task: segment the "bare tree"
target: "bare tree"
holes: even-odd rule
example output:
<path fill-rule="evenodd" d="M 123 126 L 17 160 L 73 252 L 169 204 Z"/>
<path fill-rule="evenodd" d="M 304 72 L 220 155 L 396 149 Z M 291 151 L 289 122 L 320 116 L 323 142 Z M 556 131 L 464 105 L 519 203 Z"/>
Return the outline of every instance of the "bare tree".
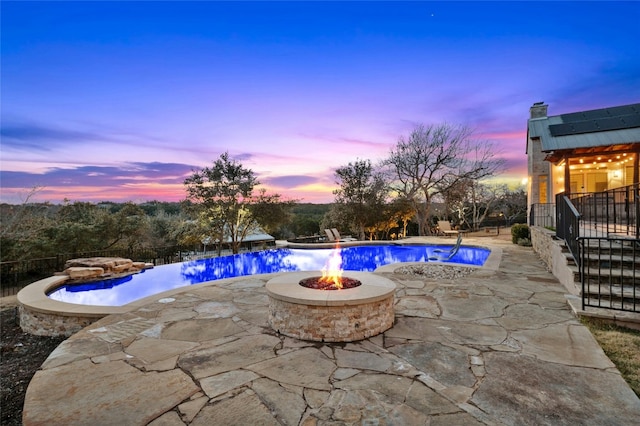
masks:
<path fill-rule="evenodd" d="M 401 136 L 397 144 L 384 163 L 388 167 L 393 181 L 392 188 L 398 195 L 409 200 L 414 209 L 420 236 L 432 233 L 429 224 L 430 211 L 434 197 L 441 195 L 465 180 L 478 180 L 492 176 L 501 168 L 503 162 L 495 157 L 496 149 L 490 141 L 479 141 L 472 138 L 473 134 L 469 127 L 444 123 L 437 125 L 417 125 L 407 137 Z"/>
<path fill-rule="evenodd" d="M 485 184 L 475 181 L 468 181 L 464 188 L 463 197 L 460 203 L 456 203 L 456 211 L 461 222 L 466 222 L 469 228 L 473 230 L 478 230 L 483 221 L 495 211 L 495 207 L 507 191 L 507 185 L 503 184 Z"/>
<path fill-rule="evenodd" d="M 518 219 L 526 221 L 527 207 L 527 196 L 526 191 L 522 188 L 518 188 L 514 190 L 507 190 L 500 199 L 498 207 L 504 215 L 506 224 L 507 225 L 511 225 Z"/>

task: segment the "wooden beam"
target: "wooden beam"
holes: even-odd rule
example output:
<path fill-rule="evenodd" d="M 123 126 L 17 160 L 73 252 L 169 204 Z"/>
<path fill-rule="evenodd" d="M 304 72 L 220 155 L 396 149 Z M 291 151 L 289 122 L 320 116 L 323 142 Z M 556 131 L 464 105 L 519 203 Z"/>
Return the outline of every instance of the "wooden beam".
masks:
<path fill-rule="evenodd" d="M 564 192 L 567 196 L 571 194 L 570 177 L 569 157 L 568 155 L 564 157 L 564 164 L 565 162 L 564 169 Z"/>
<path fill-rule="evenodd" d="M 633 179 L 633 184 L 637 184 L 640 183 L 640 158 L 639 160 L 640 154 L 640 147 L 639 147 L 635 149 L 633 164 L 634 164 Z"/>

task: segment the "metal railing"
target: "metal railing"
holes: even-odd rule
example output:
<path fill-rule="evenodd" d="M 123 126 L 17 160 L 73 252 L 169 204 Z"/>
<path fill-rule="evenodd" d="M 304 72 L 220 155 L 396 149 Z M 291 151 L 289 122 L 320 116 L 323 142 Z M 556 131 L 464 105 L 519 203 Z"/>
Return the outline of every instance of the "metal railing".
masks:
<path fill-rule="evenodd" d="M 585 230 L 582 236 L 590 236 L 599 237 L 613 235 L 622 235 L 635 238 L 640 238 L 640 196 L 640 184 L 636 184 L 595 193 L 570 194 L 569 198 L 582 217 Z"/>
<path fill-rule="evenodd" d="M 535 204 L 532 204 L 529 213 L 529 226 L 538 226 L 548 228 L 556 228 L 556 215 L 555 204 L 549 203 L 539 203 Z"/>
<path fill-rule="evenodd" d="M 594 307 L 621 311 L 640 312 L 640 240 L 617 237 L 600 238 L 596 237 L 580 237 L 578 241 L 580 246 L 580 252 L 579 267 L 581 280 L 582 310 L 586 307 Z"/>
<path fill-rule="evenodd" d="M 572 203 L 570 199 L 562 193 L 556 195 L 556 236 L 559 238 L 564 240 L 577 263 L 580 258 L 578 239 L 580 237 L 581 219 L 581 215 Z"/>
<path fill-rule="evenodd" d="M 0 262 L 0 297 L 4 297 L 14 295 L 29 284 L 63 270 L 66 262 L 71 259 L 98 257 L 119 257 L 131 259 L 134 261 L 151 263 L 155 266 L 180 262 L 215 257 L 219 256 L 217 251 L 191 251 L 179 246 L 130 249 L 114 249 L 62 254 L 53 257 L 15 261 Z M 240 251 L 258 251 L 275 246 L 275 242 L 263 243 L 259 242 L 246 244 L 241 247 Z M 232 250 L 223 250 L 219 255 L 230 255 Z"/>
<path fill-rule="evenodd" d="M 640 312 L 640 242 L 637 219 L 640 212 L 639 184 L 598 193 L 580 194 L 568 196 L 562 193 L 556 195 L 556 236 L 564 240 L 578 267 L 582 292 L 582 306 L 634 312 Z"/>
<path fill-rule="evenodd" d="M 66 261 L 76 258 L 101 257 L 121 257 L 143 262 L 151 263 L 158 265 L 181 262 L 187 253 L 183 248 L 175 246 L 164 247 L 133 249 L 115 249 L 86 252 L 61 254 L 54 257 L 0 262 L 0 297 L 4 297 L 14 295 L 27 285 L 38 280 L 52 275 L 63 270 Z"/>
<path fill-rule="evenodd" d="M 64 262 L 59 255 L 55 257 L 51 257 L 18 261 L 10 261 L 0 262 L 0 297 L 10 296 L 18 293 L 18 291 L 30 283 L 49 276 L 53 275 L 54 272 L 61 270 Z"/>

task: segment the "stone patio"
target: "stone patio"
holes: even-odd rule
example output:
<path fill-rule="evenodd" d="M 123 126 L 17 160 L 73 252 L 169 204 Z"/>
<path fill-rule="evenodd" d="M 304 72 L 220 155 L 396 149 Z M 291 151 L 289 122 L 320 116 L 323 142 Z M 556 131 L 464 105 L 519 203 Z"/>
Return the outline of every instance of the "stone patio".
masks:
<path fill-rule="evenodd" d="M 633 425 L 640 419 L 640 402 L 586 328 L 576 320 L 566 302 L 564 289 L 529 248 L 516 246 L 506 241 L 468 238 L 463 243 L 483 245 L 503 252 L 498 269 L 479 269 L 466 276 L 452 280 L 393 272 L 397 267 L 385 267 L 380 274 L 396 283 L 395 325 L 383 334 L 353 343 L 327 343 L 302 341 L 276 334 L 267 323 L 268 305 L 265 283 L 274 275 L 246 277 L 197 285 L 164 295 L 130 312 L 107 316 L 69 338 L 52 353 L 30 383 L 25 402 L 23 424 L 103 425 L 107 424 L 152 425 L 572 425 L 576 424 Z"/>

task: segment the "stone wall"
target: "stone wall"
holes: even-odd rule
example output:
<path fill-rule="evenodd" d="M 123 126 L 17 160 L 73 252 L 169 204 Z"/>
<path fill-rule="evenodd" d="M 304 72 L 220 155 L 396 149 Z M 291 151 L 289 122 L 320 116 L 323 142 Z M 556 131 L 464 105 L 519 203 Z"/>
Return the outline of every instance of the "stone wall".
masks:
<path fill-rule="evenodd" d="M 87 313 L 87 309 L 92 310 L 91 306 L 84 306 L 82 314 L 78 312 L 78 305 L 61 308 L 57 303 L 46 296 L 48 292 L 64 284 L 75 284 L 98 281 L 110 278 L 122 277 L 137 273 L 148 268 L 152 268 L 153 264 L 141 262 L 134 262 L 129 259 L 113 257 L 95 257 L 89 258 L 72 259 L 66 262 L 64 271 L 29 285 L 20 291 L 17 296 L 20 316 L 20 325 L 23 331 L 30 334 L 44 336 L 70 336 L 78 331 L 110 313 L 108 307 L 97 307 L 91 313 Z"/>
<path fill-rule="evenodd" d="M 312 306 L 287 302 L 269 297 L 269 323 L 274 330 L 287 336 L 305 340 L 331 342 L 347 342 L 361 340 L 381 333 L 392 327 L 394 321 L 393 292 L 389 297 L 378 301 L 354 305 L 332 306 Z"/>
<path fill-rule="evenodd" d="M 541 141 L 538 139 L 528 139 L 528 175 L 531 181 L 530 191 L 528 195 L 528 205 L 540 203 L 551 203 L 553 198 L 552 195 L 552 176 L 550 163 L 544 160 L 546 154 L 542 152 Z M 545 176 L 547 180 L 546 198 L 542 201 L 540 188 L 541 176 Z"/>
<path fill-rule="evenodd" d="M 69 337 L 87 326 L 101 318 L 93 316 L 89 317 L 75 315 L 71 316 L 58 314 L 51 314 L 34 311 L 29 309 L 21 304 L 19 307 L 20 325 L 23 331 L 32 335 L 47 336 L 64 336 Z"/>
<path fill-rule="evenodd" d="M 563 242 L 555 239 L 555 232 L 542 227 L 534 226 L 530 227 L 532 245 L 534 250 L 546 265 L 548 270 L 558 279 L 571 294 L 576 295 L 580 294 L 579 284 L 575 280 L 574 272 L 569 265 L 567 259 L 567 255 L 563 249 Z"/>
<path fill-rule="evenodd" d="M 547 266 L 547 270 L 551 271 L 553 266 L 552 257 L 552 251 L 553 239 L 556 233 L 543 227 L 534 226 L 530 226 L 531 241 L 533 249 Z"/>

